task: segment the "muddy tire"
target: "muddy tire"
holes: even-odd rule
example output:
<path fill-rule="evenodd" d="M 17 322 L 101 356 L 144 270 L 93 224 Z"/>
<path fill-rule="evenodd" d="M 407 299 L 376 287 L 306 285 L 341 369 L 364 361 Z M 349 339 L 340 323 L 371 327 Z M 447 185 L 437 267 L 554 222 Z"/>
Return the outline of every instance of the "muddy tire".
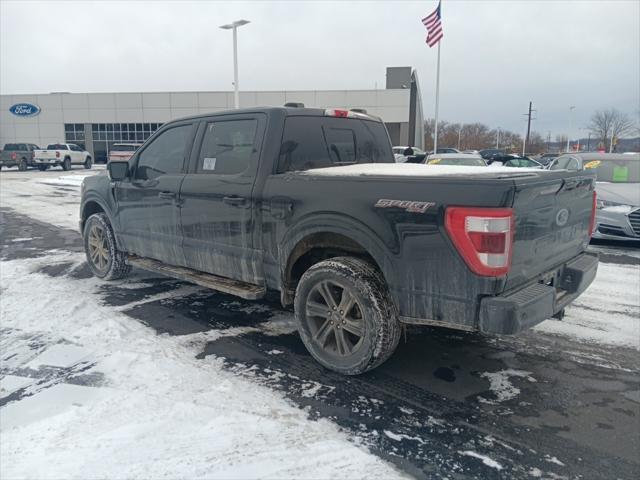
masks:
<path fill-rule="evenodd" d="M 18 170 L 21 171 L 26 171 L 28 166 L 27 163 L 26 158 L 25 160 L 24 158 L 20 160 L 18 164 Z"/>
<path fill-rule="evenodd" d="M 318 362 L 327 368 L 342 374 L 351 375 L 361 374 L 378 366 L 388 359 L 397 347 L 400 337 L 400 328 L 397 309 L 391 298 L 384 278 L 375 266 L 363 260 L 352 257 L 337 257 L 315 264 L 305 272 L 297 286 L 295 298 L 295 316 L 300 336 L 307 349 Z"/>
<path fill-rule="evenodd" d="M 88 155 L 84 163 L 84 168 L 87 169 L 91 169 L 93 164 L 92 158 L 89 156 Z"/>
<path fill-rule="evenodd" d="M 62 168 L 64 171 L 68 171 L 71 170 L 71 161 L 69 157 L 65 158 L 62 164 Z"/>
<path fill-rule="evenodd" d="M 93 274 L 98 277 L 105 280 L 114 280 L 122 278 L 128 275 L 132 267 L 126 263 L 126 253 L 118 251 L 116 247 L 115 237 L 111 226 L 107 216 L 103 213 L 97 213 L 92 215 L 86 220 L 83 235 L 84 246 L 88 264 Z"/>

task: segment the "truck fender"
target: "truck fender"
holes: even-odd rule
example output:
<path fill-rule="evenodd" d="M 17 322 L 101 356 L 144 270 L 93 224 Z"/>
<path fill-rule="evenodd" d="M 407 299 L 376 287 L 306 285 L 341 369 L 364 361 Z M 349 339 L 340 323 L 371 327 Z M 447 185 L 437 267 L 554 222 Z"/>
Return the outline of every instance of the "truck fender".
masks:
<path fill-rule="evenodd" d="M 324 234 L 330 235 L 334 234 L 350 240 L 361 247 L 374 261 L 384 276 L 393 298 L 397 301 L 395 289 L 397 274 L 392 252 L 372 229 L 357 219 L 339 213 L 316 213 L 301 219 L 296 225 L 289 229 L 282 241 L 278 246 L 278 257 L 280 261 L 281 289 L 284 303 L 285 297 L 292 292 L 286 292 L 288 285 L 288 280 L 293 265 L 298 258 L 314 246 L 313 240 L 305 246 L 305 242 Z"/>

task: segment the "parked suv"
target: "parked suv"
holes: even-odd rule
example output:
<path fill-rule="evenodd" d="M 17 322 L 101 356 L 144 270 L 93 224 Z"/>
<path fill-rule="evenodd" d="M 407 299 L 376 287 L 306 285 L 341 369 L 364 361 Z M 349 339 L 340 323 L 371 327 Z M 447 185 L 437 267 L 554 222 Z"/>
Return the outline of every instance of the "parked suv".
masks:
<path fill-rule="evenodd" d="M 594 174 L 587 172 L 521 171 L 505 168 L 433 166 L 395 163 L 387 131 L 380 118 L 341 109 L 265 108 L 229 111 L 177 120 L 164 125 L 127 161 L 109 161 L 107 174 L 84 178 L 79 219 L 89 266 L 95 275 L 104 279 L 121 278 L 134 265 L 248 299 L 261 299 L 268 290 L 279 291 L 282 305 L 293 305 L 300 338 L 313 357 L 325 367 L 346 374 L 364 373 L 385 361 L 397 347 L 402 324 L 428 325 L 511 335 L 558 314 L 587 288 L 597 272 L 597 257 L 586 253 L 594 216 Z"/>
<path fill-rule="evenodd" d="M 7 167 L 18 166 L 19 171 L 25 171 L 29 166 L 33 166 L 34 150 L 40 149 L 37 145 L 28 143 L 10 143 L 4 145 L 3 149 L 0 153 L 0 169 Z"/>

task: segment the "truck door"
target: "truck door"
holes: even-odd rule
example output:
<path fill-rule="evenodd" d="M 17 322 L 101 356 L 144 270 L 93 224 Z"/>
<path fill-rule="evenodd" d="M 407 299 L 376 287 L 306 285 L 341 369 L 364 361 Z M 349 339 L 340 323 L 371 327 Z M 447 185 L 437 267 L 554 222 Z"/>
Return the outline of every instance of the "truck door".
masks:
<path fill-rule="evenodd" d="M 144 257 L 152 258 L 173 265 L 185 266 L 180 219 L 179 189 L 185 175 L 186 161 L 190 154 L 196 122 L 185 122 L 170 126 L 160 133 L 131 159 L 132 171 L 130 178 L 117 183 L 114 188 L 117 205 L 117 221 L 119 237 L 124 251 Z"/>
<path fill-rule="evenodd" d="M 180 191 L 181 215 L 185 257 L 188 265 L 197 270 L 254 284 L 263 284 L 262 253 L 253 246 L 254 215 L 255 207 L 252 195 L 257 172 L 266 119 L 264 114 L 244 114 L 212 117 L 202 122 L 191 158 L 191 168 L 185 177 Z"/>

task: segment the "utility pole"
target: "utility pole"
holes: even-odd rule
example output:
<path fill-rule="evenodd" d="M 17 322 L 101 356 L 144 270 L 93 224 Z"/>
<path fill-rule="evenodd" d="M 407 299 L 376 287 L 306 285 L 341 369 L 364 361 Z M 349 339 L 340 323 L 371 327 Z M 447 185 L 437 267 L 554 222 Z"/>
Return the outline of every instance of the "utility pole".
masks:
<path fill-rule="evenodd" d="M 496 149 L 499 149 L 500 139 L 500 127 L 497 128 L 496 141 Z"/>
<path fill-rule="evenodd" d="M 458 140 L 457 149 L 460 150 L 461 144 L 461 137 L 462 123 L 459 128 L 458 135 Z"/>
<path fill-rule="evenodd" d="M 530 100 L 529 104 L 528 117 L 527 131 L 525 141 L 525 150 L 529 149 L 528 148 L 529 141 L 530 135 L 531 118 L 532 112 L 532 103 Z M 523 154 L 524 156 L 524 151 Z"/>
<path fill-rule="evenodd" d="M 529 140 L 530 134 L 530 129 L 532 118 L 532 113 L 536 111 L 537 110 L 532 109 L 532 103 L 530 100 L 529 105 L 528 113 L 522 114 L 528 118 L 527 123 L 526 135 L 524 136 L 523 143 L 523 151 L 522 155 L 524 156 L 528 147 Z"/>

